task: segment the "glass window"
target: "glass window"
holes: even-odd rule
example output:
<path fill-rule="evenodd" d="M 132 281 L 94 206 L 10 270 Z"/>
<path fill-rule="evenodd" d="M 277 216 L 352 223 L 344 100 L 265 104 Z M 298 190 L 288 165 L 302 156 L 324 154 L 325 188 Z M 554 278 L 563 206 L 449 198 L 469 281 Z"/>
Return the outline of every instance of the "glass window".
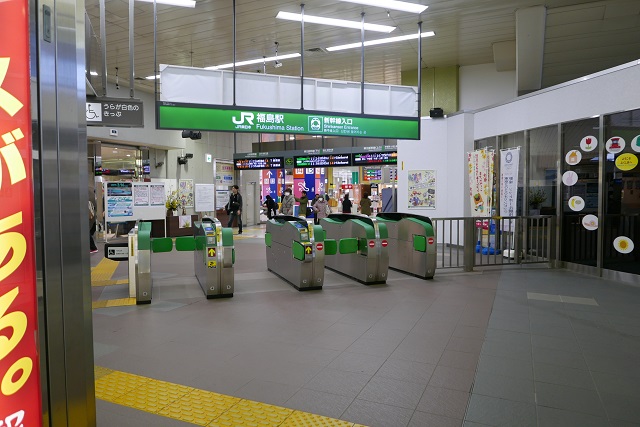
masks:
<path fill-rule="evenodd" d="M 558 125 L 545 127 L 531 130 L 529 133 L 529 151 L 530 155 L 529 166 L 529 201 L 528 205 L 530 209 L 539 210 L 541 215 L 556 215 L 556 202 L 558 147 Z M 544 201 L 538 202 L 543 199 Z"/>
<path fill-rule="evenodd" d="M 640 274 L 640 169 L 638 165 L 638 157 L 640 153 L 640 110 L 634 110 L 605 117 L 605 140 L 607 152 L 604 186 L 605 190 L 604 207 L 605 218 L 602 225 L 604 229 L 603 250 L 603 268 L 635 274 Z"/>
<path fill-rule="evenodd" d="M 597 220 L 599 193 L 598 183 L 599 169 L 598 144 L 603 143 L 596 138 L 599 134 L 599 119 L 595 118 L 562 124 L 562 156 L 561 160 L 562 182 L 562 261 L 592 266 L 597 266 Z"/>

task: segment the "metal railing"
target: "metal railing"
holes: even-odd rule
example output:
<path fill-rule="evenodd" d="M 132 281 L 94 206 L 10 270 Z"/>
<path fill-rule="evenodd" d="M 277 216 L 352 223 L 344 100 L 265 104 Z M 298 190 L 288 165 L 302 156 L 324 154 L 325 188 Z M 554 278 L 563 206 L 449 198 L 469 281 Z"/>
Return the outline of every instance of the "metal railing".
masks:
<path fill-rule="evenodd" d="M 438 269 L 457 268 L 462 268 L 466 271 L 472 271 L 474 267 L 539 263 L 550 263 L 554 258 L 552 241 L 554 224 L 554 216 L 524 216 L 522 217 L 505 217 L 483 218 L 470 217 L 440 218 L 432 219 L 437 241 L 437 261 L 436 265 Z"/>

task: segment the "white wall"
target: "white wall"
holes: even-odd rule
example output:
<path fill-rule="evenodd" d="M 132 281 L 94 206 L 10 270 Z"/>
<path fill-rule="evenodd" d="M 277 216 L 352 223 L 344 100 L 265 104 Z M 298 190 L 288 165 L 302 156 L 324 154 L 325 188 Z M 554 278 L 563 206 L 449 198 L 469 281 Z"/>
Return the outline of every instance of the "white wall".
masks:
<path fill-rule="evenodd" d="M 475 113 L 474 126 L 475 139 L 479 139 L 504 134 L 587 118 L 597 115 L 640 108 L 640 60 L 611 69 L 598 74 L 584 77 L 528 95 L 499 106 Z"/>
<path fill-rule="evenodd" d="M 516 71 L 508 71 L 498 72 L 494 63 L 469 66 L 461 66 L 459 69 L 459 107 L 461 111 L 470 111 L 514 99 L 517 95 L 516 82 Z"/>

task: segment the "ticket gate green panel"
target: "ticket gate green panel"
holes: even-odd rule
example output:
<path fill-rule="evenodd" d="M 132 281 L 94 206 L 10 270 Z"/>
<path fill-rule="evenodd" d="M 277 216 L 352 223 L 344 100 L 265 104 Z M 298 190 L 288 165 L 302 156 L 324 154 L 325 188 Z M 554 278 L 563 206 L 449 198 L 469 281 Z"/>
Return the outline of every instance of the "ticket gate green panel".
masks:
<path fill-rule="evenodd" d="M 356 238 L 344 238 L 339 240 L 339 254 L 350 254 L 357 253 L 359 249 L 359 240 Z"/>
<path fill-rule="evenodd" d="M 337 253 L 337 244 L 336 240 L 332 239 L 325 239 L 324 241 L 324 245 L 325 255 L 336 255 Z"/>
<path fill-rule="evenodd" d="M 284 279 L 300 291 L 321 289 L 324 279 L 324 259 L 325 251 L 324 232 L 321 227 L 316 226 L 302 218 L 291 216 L 278 215 L 267 222 L 265 237 L 265 246 L 267 258 L 267 266 L 270 271 Z"/>
<path fill-rule="evenodd" d="M 233 239 L 233 230 L 230 228 L 222 228 L 222 245 L 225 246 L 234 246 Z"/>
<path fill-rule="evenodd" d="M 417 235 L 413 235 L 413 246 L 414 250 L 421 252 L 426 252 L 427 246 L 427 241 L 426 236 Z"/>
<path fill-rule="evenodd" d="M 384 239 L 388 238 L 388 229 L 386 223 L 380 223 L 379 225 L 378 223 L 379 231 L 379 238 Z"/>
<path fill-rule="evenodd" d="M 177 251 L 194 251 L 196 248 L 196 241 L 194 237 L 188 236 L 184 236 L 180 237 L 177 237 L 175 243 L 175 247 Z"/>
<path fill-rule="evenodd" d="M 173 251 L 173 240 L 170 238 L 154 238 L 152 241 L 152 252 L 156 253 L 169 252 Z"/>
<path fill-rule="evenodd" d="M 142 230 L 138 229 L 138 249 L 141 250 L 150 250 L 151 248 L 151 239 L 150 235 L 151 231 L 150 228 L 147 230 Z"/>
<path fill-rule="evenodd" d="M 352 221 L 357 224 L 361 226 L 365 230 L 366 234 L 364 237 L 368 239 L 374 239 L 376 238 L 375 231 L 372 225 L 369 224 L 361 220 L 357 219 L 353 219 Z"/>

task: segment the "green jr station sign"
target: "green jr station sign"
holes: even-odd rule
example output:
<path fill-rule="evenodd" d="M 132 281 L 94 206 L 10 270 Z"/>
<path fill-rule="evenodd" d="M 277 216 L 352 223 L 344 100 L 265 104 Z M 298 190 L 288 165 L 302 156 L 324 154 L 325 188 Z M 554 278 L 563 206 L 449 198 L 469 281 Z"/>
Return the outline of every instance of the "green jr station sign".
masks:
<path fill-rule="evenodd" d="M 382 138 L 387 139 L 419 139 L 419 118 L 403 118 L 384 116 L 368 116 L 334 113 L 293 112 L 289 110 L 257 110 L 234 107 L 186 104 L 158 102 L 158 129 L 192 130 L 233 132 L 302 134 L 334 136 Z"/>

